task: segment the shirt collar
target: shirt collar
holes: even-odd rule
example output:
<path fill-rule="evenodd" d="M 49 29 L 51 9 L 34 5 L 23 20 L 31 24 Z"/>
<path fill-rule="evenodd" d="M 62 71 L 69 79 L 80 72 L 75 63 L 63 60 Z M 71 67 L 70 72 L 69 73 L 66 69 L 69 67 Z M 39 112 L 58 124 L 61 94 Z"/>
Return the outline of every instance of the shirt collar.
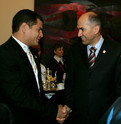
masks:
<path fill-rule="evenodd" d="M 59 63 L 59 61 L 61 61 L 63 65 L 63 57 L 59 57 L 56 55 L 54 55 L 54 59 Z"/>
<path fill-rule="evenodd" d="M 95 51 L 96 55 L 97 56 L 102 45 L 104 41 L 103 36 L 102 38 L 102 34 L 100 39 L 94 47 L 96 48 L 96 53 Z M 90 49 L 90 48 L 93 46 L 88 45 L 87 48 L 88 55 L 89 57 Z"/>
<path fill-rule="evenodd" d="M 20 41 L 12 35 L 12 36 L 15 40 L 22 48 L 24 51 L 25 52 L 27 53 L 27 50 L 29 47 Z"/>

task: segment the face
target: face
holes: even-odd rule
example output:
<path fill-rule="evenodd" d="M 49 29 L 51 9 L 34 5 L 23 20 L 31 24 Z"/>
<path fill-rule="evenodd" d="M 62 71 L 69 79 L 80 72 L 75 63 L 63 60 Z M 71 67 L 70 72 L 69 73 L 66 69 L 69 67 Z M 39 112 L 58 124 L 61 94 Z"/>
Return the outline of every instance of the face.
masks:
<path fill-rule="evenodd" d="M 37 20 L 37 24 L 32 26 L 30 29 L 28 25 L 28 30 L 26 32 L 26 42 L 28 46 L 35 46 L 39 45 L 39 41 L 43 36 L 42 30 L 43 26 L 42 21 L 41 22 L 38 18 Z"/>
<path fill-rule="evenodd" d="M 78 38 L 79 36 L 82 40 L 82 43 L 85 45 L 89 45 L 93 46 L 95 43 L 95 39 L 96 35 L 95 34 L 94 27 L 90 25 L 89 25 L 87 16 L 83 16 L 81 17 L 80 17 L 77 24 L 77 28 L 79 29 L 78 34 Z"/>
<path fill-rule="evenodd" d="M 59 48 L 55 50 L 54 51 L 55 55 L 59 56 L 57 57 L 62 57 L 64 53 L 63 47 Z"/>

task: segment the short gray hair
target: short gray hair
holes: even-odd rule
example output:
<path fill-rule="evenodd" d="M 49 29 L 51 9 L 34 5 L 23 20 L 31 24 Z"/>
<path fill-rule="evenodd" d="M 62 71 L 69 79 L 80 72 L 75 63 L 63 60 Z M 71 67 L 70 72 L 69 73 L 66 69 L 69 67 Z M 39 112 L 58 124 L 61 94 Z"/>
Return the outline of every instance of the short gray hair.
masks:
<path fill-rule="evenodd" d="M 92 24 L 96 25 L 100 25 L 99 26 L 101 30 L 101 21 L 99 16 L 95 13 L 96 14 L 90 14 L 88 18 L 88 23 L 94 25 Z"/>

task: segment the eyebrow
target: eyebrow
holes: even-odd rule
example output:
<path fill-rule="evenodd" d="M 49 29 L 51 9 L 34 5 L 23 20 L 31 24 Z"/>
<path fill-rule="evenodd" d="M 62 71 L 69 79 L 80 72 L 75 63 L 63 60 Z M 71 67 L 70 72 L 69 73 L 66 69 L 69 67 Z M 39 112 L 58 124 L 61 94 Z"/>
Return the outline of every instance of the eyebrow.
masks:
<path fill-rule="evenodd" d="M 84 31 L 83 30 L 85 29 L 82 27 L 80 28 L 77 29 Z"/>

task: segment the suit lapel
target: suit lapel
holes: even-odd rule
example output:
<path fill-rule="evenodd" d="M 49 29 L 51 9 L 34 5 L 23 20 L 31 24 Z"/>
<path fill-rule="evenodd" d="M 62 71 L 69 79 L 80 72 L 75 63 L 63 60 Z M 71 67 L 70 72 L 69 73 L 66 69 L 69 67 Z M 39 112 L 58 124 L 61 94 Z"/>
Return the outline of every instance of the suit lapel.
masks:
<path fill-rule="evenodd" d="M 108 49 L 106 41 L 104 41 L 101 47 L 95 62 L 93 69 L 100 65 L 101 63 L 102 65 L 102 61 L 105 61 L 107 57 Z"/>
<path fill-rule="evenodd" d="M 12 40 L 10 40 L 13 45 L 13 46 L 15 50 L 16 54 L 18 54 L 18 58 L 23 59 L 25 63 L 26 67 L 27 65 L 29 69 L 32 70 L 32 68 L 28 58 L 26 54 L 19 44 L 11 37 Z"/>

